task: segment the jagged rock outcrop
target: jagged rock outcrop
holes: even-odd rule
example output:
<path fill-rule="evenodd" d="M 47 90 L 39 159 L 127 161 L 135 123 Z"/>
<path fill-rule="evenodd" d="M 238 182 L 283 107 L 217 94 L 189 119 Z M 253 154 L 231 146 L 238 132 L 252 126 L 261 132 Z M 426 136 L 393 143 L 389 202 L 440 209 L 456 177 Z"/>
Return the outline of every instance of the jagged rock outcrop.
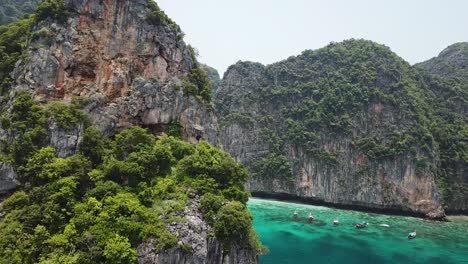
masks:
<path fill-rule="evenodd" d="M 12 75 L 15 81 L 7 106 L 11 105 L 15 98 L 15 91 L 26 90 L 37 100 L 44 103 L 51 101 L 69 102 L 75 97 L 79 97 L 86 102 L 84 108 L 88 113 L 92 123 L 106 135 L 111 136 L 121 129 L 136 125 L 146 127 L 156 134 L 166 132 L 171 121 L 181 125 L 183 138 L 190 142 L 197 142 L 200 138 L 216 144 L 217 137 L 216 132 L 217 122 L 212 110 L 205 102 L 184 92 L 184 82 L 186 77 L 197 65 L 191 50 L 187 47 L 181 37 L 181 33 L 164 24 L 155 24 L 147 18 L 151 7 L 148 0 L 123 0 L 111 1 L 89 0 L 65 0 L 69 13 L 65 22 L 61 23 L 50 18 L 41 22 L 33 28 L 33 37 L 27 48 L 26 59 L 18 63 Z M 51 126 L 48 132 L 51 140 L 50 145 L 56 147 L 60 156 L 66 156 L 74 153 L 83 131 L 78 127 L 66 132 L 58 130 L 56 126 Z M 14 181 L 16 177 L 6 165 L 2 165 L 0 192 L 6 191 L 15 186 Z"/>
<path fill-rule="evenodd" d="M 230 251 L 225 251 L 219 241 L 215 238 L 210 236 L 214 229 L 204 221 L 202 215 L 199 210 L 200 206 L 199 198 L 197 198 L 185 207 L 184 213 L 179 216 L 186 218 L 186 221 L 178 222 L 174 222 L 168 227 L 170 232 L 176 236 L 179 240 L 177 247 L 166 249 L 159 251 L 154 248 L 154 241 L 150 240 L 138 246 L 139 264 L 161 264 L 165 263 L 182 264 L 243 264 L 258 263 L 258 258 L 254 250 L 237 245 L 231 247 Z"/>
<path fill-rule="evenodd" d="M 413 213 L 438 219 L 444 216 L 440 196 L 433 169 L 439 165 L 438 146 L 433 141 L 425 113 L 429 105 L 421 100 L 428 92 L 409 64 L 400 59 L 387 48 L 365 40 L 352 40 L 339 43 L 333 43 L 323 49 L 304 52 L 300 55 L 268 66 L 249 62 L 240 62 L 230 67 L 226 72 L 216 96 L 216 107 L 220 115 L 220 138 L 223 148 L 239 161 L 249 167 L 252 173 L 252 178 L 247 186 L 250 191 L 269 194 L 281 194 L 339 205 Z"/>

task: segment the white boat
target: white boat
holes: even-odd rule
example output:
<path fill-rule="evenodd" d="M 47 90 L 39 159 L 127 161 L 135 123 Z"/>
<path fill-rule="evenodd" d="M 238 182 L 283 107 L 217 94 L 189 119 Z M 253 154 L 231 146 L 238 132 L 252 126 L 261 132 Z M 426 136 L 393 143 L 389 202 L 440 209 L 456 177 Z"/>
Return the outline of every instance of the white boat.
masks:
<path fill-rule="evenodd" d="M 333 225 L 339 225 L 339 221 L 337 217 L 336 219 L 333 220 Z"/>

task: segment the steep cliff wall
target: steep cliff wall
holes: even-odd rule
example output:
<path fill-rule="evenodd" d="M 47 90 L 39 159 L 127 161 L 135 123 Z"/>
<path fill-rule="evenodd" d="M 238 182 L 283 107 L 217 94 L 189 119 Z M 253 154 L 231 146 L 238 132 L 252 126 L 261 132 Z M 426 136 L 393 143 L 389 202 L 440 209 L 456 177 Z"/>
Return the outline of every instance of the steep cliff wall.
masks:
<path fill-rule="evenodd" d="M 426 82 L 429 89 L 434 95 L 433 108 L 435 113 L 433 133 L 440 147 L 440 157 L 441 163 L 438 172 L 438 178 L 447 211 L 451 213 L 468 213 L 468 157 L 467 153 L 468 149 L 468 43 L 464 42 L 454 44 L 446 48 L 437 56 L 425 62 L 414 65 L 418 68 L 422 68 L 432 74 L 426 78 Z"/>
<path fill-rule="evenodd" d="M 65 17 L 62 22 L 51 18 L 46 18 L 33 27 L 30 40 L 25 53 L 25 59 L 18 63 L 12 74 L 14 81 L 13 87 L 3 108 L 8 111 L 15 99 L 15 91 L 28 91 L 37 100 L 43 103 L 51 101 L 69 102 L 74 98 L 79 97 L 90 117 L 92 124 L 109 136 L 124 128 L 134 125 L 138 125 L 148 128 L 156 134 L 166 132 L 172 123 L 182 127 L 182 137 L 189 142 L 196 142 L 201 138 L 215 143 L 217 122 L 209 103 L 187 91 L 185 87 L 190 81 L 188 75 L 200 67 L 194 58 L 192 50 L 186 46 L 182 38 L 182 32 L 173 24 L 165 24 L 159 20 L 166 20 L 157 16 L 162 14 L 157 12 L 152 18 L 149 14 L 155 10 L 148 0 L 124 1 L 101 1 L 97 0 L 65 1 L 67 11 L 60 14 Z M 48 131 L 51 145 L 57 148 L 60 156 L 66 156 L 74 153 L 83 131 L 80 127 L 65 131 L 61 131 L 50 124 Z M 8 164 L 1 164 L 0 172 L 1 190 L 5 191 L 15 186 L 15 176 Z M 13 136 L 3 133 L 3 138 L 7 140 Z"/>
<path fill-rule="evenodd" d="M 431 134 L 428 114 L 430 106 L 425 100 L 429 92 L 414 69 L 387 48 L 369 41 L 350 40 L 313 51 L 305 51 L 300 55 L 268 66 L 247 62 L 240 62 L 228 68 L 216 97 L 216 107 L 220 114 L 221 142 L 225 150 L 251 169 L 252 177 L 247 188 L 253 192 L 276 193 L 308 198 L 333 204 L 409 212 L 437 218 L 443 216 L 439 191 L 436 183 L 435 170 L 439 163 L 438 145 Z"/>
<path fill-rule="evenodd" d="M 63 231 L 63 223 L 85 215 L 77 212 L 80 205 L 75 202 L 89 200 L 99 202 L 118 189 L 124 203 L 116 207 L 116 218 L 97 219 L 92 215 L 84 225 L 109 225 L 109 228 L 96 228 L 87 233 L 87 239 L 93 243 L 80 250 L 78 246 L 64 254 L 58 246 L 52 249 L 55 253 L 49 255 L 48 245 L 37 243 L 37 253 L 13 252 L 8 248 L 21 248 L 20 243 L 28 244 L 26 240 L 0 243 L 0 262 L 13 259 L 20 263 L 32 263 L 44 258 L 54 262 L 70 262 L 149 263 L 209 263 L 232 264 L 257 263 L 261 246 L 252 227 L 252 217 L 245 206 L 248 195 L 241 187 L 247 175 L 244 168 L 233 161 L 228 155 L 205 143 L 193 145 L 165 137 L 157 139 L 147 134 L 148 130 L 157 135 L 165 133 L 175 134 L 192 143 L 202 140 L 217 143 L 217 121 L 211 105 L 211 91 L 208 76 L 196 60 L 193 49 L 184 43 L 182 30 L 151 0 L 51 0 L 42 2 L 34 15 L 0 32 L 2 44 L 24 31 L 25 35 L 8 50 L 2 49 L 2 55 L 13 61 L 0 71 L 1 95 L 1 130 L 0 195 L 11 193 L 19 184 L 22 189 L 10 196 L 4 208 L 8 218 L 16 218 L 17 209 L 28 214 L 42 206 L 50 206 L 64 214 L 60 219 L 46 220 L 41 216 L 29 217 L 36 222 L 30 226 L 41 228 L 48 235 Z M 71 184 L 70 192 L 59 199 L 62 204 L 41 201 L 58 197 L 53 186 Z M 58 162 L 62 164 L 48 171 L 49 175 L 41 180 L 41 171 L 51 164 L 42 164 L 30 169 L 36 158 L 46 162 Z M 0 210 L 2 237 L 9 237 L 9 222 L 3 220 L 4 212 Z M 210 197 L 217 206 L 210 204 L 201 213 L 199 196 Z M 92 187 L 114 189 L 102 197 L 92 191 Z M 189 153 L 206 156 L 194 158 L 202 161 L 190 164 Z M 223 219 L 223 209 L 235 214 L 227 220 Z M 14 231 L 26 235 L 32 230 L 19 228 Z M 108 171 L 95 179 L 90 169 L 94 172 Z M 188 157 L 184 165 L 174 164 L 184 157 Z M 228 224 L 234 226 L 233 231 L 222 229 Z M 116 133 L 133 126 L 140 126 L 148 129 L 135 128 Z M 109 247 L 122 247 L 110 254 Z M 113 146 L 114 134 L 116 141 L 126 139 Z M 130 156 L 138 158 L 138 162 L 130 161 Z M 129 148 L 119 153 L 126 143 Z M 214 162 L 224 169 L 214 166 L 209 162 Z M 207 209 L 210 217 L 204 220 Z M 18 204 L 18 196 L 23 203 Z"/>
<path fill-rule="evenodd" d="M 28 89 L 33 93 L 36 99 L 42 101 L 57 100 L 68 101 L 77 96 L 89 99 L 87 106 L 94 124 L 108 135 L 112 135 L 116 130 L 136 124 L 146 126 L 157 132 L 163 132 L 171 121 L 179 121 L 183 127 L 185 137 L 190 141 L 194 141 L 197 135 L 214 142 L 216 122 L 211 111 L 197 99 L 184 93 L 182 79 L 195 68 L 197 63 L 181 38 L 180 33 L 165 25 L 155 25 L 148 20 L 148 13 L 150 8 L 147 0 L 127 1 L 66 1 L 71 15 L 63 25 L 47 20 L 36 26 L 34 30 L 46 32 L 31 42 L 27 54 L 27 58 L 16 73 L 17 89 Z"/>
<path fill-rule="evenodd" d="M 181 29 L 162 12 L 152 0 L 56 0 L 39 7 L 35 15 L 20 23 L 22 29 L 28 29 L 28 25 L 33 25 L 25 39 L 26 49 L 16 49 L 23 52 L 22 60 L 16 63 L 13 71 L 2 69 L 2 85 L 6 84 L 1 102 L 2 112 L 0 135 L 1 139 L 0 194 L 9 193 L 20 184 L 22 188 L 10 197 L 8 208 L 29 211 L 28 206 L 39 207 L 45 204 L 40 199 L 55 197 L 55 193 L 37 196 L 30 190 L 47 189 L 68 180 L 73 186 L 81 185 L 79 193 L 67 193 L 57 207 L 60 212 L 79 207 L 74 199 L 98 184 L 90 179 L 90 168 L 106 160 L 122 164 L 125 157 L 109 153 L 124 146 L 111 147 L 111 139 L 107 139 L 125 128 L 136 126 L 145 127 L 154 134 L 175 133 L 187 141 L 195 143 L 202 139 L 216 143 L 217 123 L 211 104 L 208 77 L 196 60 L 192 48 L 184 44 Z M 133 180 L 151 176 L 138 184 L 138 198 L 130 193 L 117 195 L 128 195 L 124 200 L 133 206 L 129 211 L 119 209 L 117 213 L 119 221 L 128 216 L 130 211 L 136 214 L 133 219 L 116 225 L 126 230 L 113 233 L 115 238 L 98 234 L 111 230 L 104 228 L 90 231 L 88 238 L 108 241 L 111 246 L 124 245 L 116 253 L 121 260 L 117 261 L 98 243 L 84 249 L 82 253 L 70 253 L 59 258 L 60 253 L 47 255 L 47 246 L 41 245 L 36 248 L 43 252 L 28 257 L 24 254 L 8 254 L 4 248 L 19 247 L 8 243 L 0 243 L 2 260 L 16 258 L 22 263 L 34 263 L 40 258 L 55 259 L 68 258 L 76 260 L 81 258 L 94 262 L 131 263 L 138 259 L 138 263 L 257 263 L 259 251 L 253 245 L 260 245 L 252 228 L 252 217 L 244 206 L 248 195 L 241 187 L 247 173 L 227 155 L 204 143 L 195 146 L 188 144 L 177 155 L 168 154 L 185 143 L 179 141 L 178 146 L 165 146 L 159 149 L 165 158 L 154 153 L 131 153 L 137 157 L 151 157 L 151 165 L 146 163 L 140 167 L 150 172 L 139 171 Z M 204 184 L 210 172 L 205 171 L 203 176 L 192 174 L 198 171 L 182 172 L 177 178 L 180 186 L 176 186 L 172 178 L 180 168 L 175 164 L 169 165 L 165 181 L 161 170 L 164 162 L 173 162 L 182 155 L 198 152 L 197 148 L 212 148 L 209 158 L 230 160 L 229 171 L 235 170 L 240 182 L 235 183 L 232 175 L 218 170 L 213 177 L 226 176 L 231 182 L 215 188 L 212 180 L 202 191 L 197 189 L 196 196 L 187 186 Z M 237 235 L 215 238 L 216 231 L 202 215 L 198 196 L 207 193 L 218 199 L 222 208 L 236 207 L 239 219 L 229 219 L 244 221 L 243 230 L 253 237 L 232 238 Z M 50 155 L 48 160 L 63 162 L 58 179 L 49 178 L 41 182 L 36 174 L 48 165 L 38 166 L 32 177 L 27 176 L 32 160 L 44 154 Z M 138 128 L 117 134 L 116 139 L 129 136 L 130 149 L 154 149 L 155 138 Z M 127 191 L 137 191 L 129 182 L 129 170 L 114 178 L 114 169 L 103 186 L 120 189 L 119 184 L 128 187 Z M 41 216 L 34 217 L 46 232 L 56 232 L 62 228 L 61 221 L 44 222 Z M 65 169 L 66 161 L 80 160 L 84 162 L 70 166 L 77 169 L 84 166 L 80 177 Z M 229 190 L 235 192 L 242 201 L 232 201 L 221 193 L 230 184 L 236 184 Z M 16 207 L 16 197 L 31 197 L 31 201 Z M 75 155 L 82 142 L 89 147 L 89 152 Z M 150 207 L 141 207 L 142 192 L 149 195 L 144 203 Z M 107 217 L 97 221 L 115 227 Z M 74 213 L 68 213 L 61 219 L 69 222 Z M 156 194 L 156 181 L 163 193 Z M 79 199 L 100 200 L 98 196 Z M 154 233 L 150 236 L 141 235 L 147 231 Z M 124 166 L 136 168 L 135 162 Z M 9 222 L 0 221 L 3 227 L 8 226 Z M 100 130 L 85 129 L 93 125 Z M 104 153 L 110 154 L 106 159 L 100 155 Z M 101 164 L 95 173 L 107 165 Z M 211 219 L 210 223 L 217 223 L 218 219 Z M 114 243 L 117 238 L 125 242 Z M 79 178 L 80 183 L 71 183 Z M 20 230 L 25 234 L 31 230 Z M 168 197 L 171 190 L 175 195 Z M 4 74 L 11 73 L 11 79 Z M 141 243 L 137 250 L 132 249 Z"/>

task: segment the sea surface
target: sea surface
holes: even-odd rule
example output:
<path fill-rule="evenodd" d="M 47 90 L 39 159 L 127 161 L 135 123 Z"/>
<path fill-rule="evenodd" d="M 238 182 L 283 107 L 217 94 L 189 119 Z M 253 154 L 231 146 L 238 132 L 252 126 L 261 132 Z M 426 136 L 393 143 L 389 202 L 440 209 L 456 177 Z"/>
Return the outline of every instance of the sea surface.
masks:
<path fill-rule="evenodd" d="M 269 253 L 259 258 L 261 264 L 312 263 L 342 263 L 346 264 L 381 263 L 422 263 L 427 264 L 468 263 L 468 217 L 452 217 L 450 222 L 434 222 L 412 217 L 395 216 L 336 209 L 324 207 L 251 198 L 248 203 L 248 207 L 254 218 L 254 226 L 263 244 L 269 248 Z M 353 224 L 364 221 L 369 222 L 368 228 L 356 229 Z M 414 228 L 417 232 L 417 238 L 410 240 L 406 237 Z M 310 211 L 316 219 L 311 223 L 307 222 Z M 334 226 L 332 222 L 337 216 L 341 224 Z M 298 220 L 292 219 L 295 209 L 298 213 Z M 381 226 L 383 223 L 389 227 Z"/>

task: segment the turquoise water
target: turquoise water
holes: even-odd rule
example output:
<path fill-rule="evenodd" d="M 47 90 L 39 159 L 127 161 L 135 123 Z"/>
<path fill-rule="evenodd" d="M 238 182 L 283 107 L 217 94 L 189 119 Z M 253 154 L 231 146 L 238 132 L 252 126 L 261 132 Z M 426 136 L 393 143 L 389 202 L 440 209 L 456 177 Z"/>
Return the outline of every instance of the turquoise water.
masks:
<path fill-rule="evenodd" d="M 348 264 L 379 263 L 468 263 L 468 217 L 453 217 L 450 222 L 433 222 L 411 217 L 392 216 L 335 209 L 324 207 L 257 199 L 250 199 L 248 207 L 254 217 L 254 226 L 263 244 L 269 248 L 269 253 L 259 259 L 261 264 L 308 263 L 344 263 Z M 356 229 L 353 224 L 363 221 L 369 222 L 368 228 Z M 410 240 L 406 237 L 415 228 L 417 232 L 417 238 Z M 316 219 L 310 224 L 307 220 L 310 211 Z M 340 225 L 334 227 L 332 222 L 335 217 L 339 217 Z M 294 220 L 292 216 L 296 209 L 300 218 Z M 379 224 L 387 224 L 391 227 L 383 227 Z"/>

